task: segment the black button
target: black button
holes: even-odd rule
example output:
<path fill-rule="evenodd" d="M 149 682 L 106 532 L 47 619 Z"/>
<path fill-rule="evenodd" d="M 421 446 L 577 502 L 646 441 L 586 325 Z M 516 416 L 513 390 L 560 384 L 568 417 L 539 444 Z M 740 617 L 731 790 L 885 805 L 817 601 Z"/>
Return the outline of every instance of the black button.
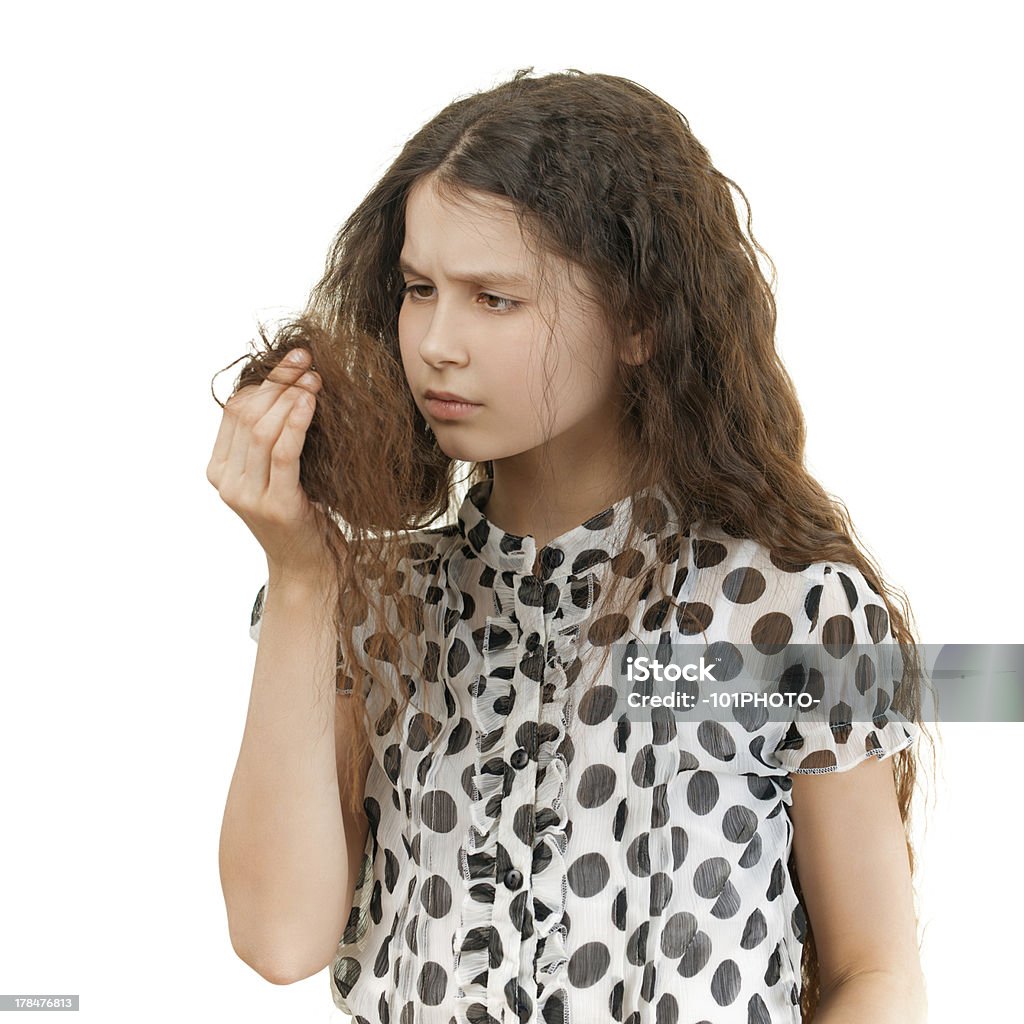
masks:
<path fill-rule="evenodd" d="M 523 879 L 523 875 L 519 870 L 512 868 L 504 874 L 504 882 L 507 887 L 512 890 L 516 890 L 522 885 Z"/>
<path fill-rule="evenodd" d="M 527 752 L 524 748 L 519 748 L 512 753 L 510 760 L 511 765 L 517 769 L 521 769 L 527 765 L 529 758 Z"/>

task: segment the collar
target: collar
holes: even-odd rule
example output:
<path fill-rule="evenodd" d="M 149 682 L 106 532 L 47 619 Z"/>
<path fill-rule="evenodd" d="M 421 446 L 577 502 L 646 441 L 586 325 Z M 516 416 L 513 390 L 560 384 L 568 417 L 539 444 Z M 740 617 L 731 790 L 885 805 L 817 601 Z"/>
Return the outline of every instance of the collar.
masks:
<path fill-rule="evenodd" d="M 662 488 L 656 486 L 625 497 L 552 540 L 541 551 L 542 580 L 578 575 L 621 554 L 632 517 L 638 517 L 647 539 L 660 537 L 665 529 L 675 526 L 668 497 Z M 533 535 L 519 536 L 503 530 L 485 516 L 483 509 L 491 493 L 494 478 L 488 478 L 473 485 L 463 501 L 458 514 L 459 532 L 474 554 L 495 570 L 531 576 L 538 555 Z"/>

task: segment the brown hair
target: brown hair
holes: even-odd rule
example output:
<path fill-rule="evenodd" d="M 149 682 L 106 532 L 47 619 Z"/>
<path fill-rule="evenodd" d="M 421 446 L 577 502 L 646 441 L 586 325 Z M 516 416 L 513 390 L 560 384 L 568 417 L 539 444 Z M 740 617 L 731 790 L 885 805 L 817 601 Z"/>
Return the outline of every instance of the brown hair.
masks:
<path fill-rule="evenodd" d="M 681 112 L 637 83 L 620 77 L 569 70 L 537 78 L 528 67 L 494 88 L 454 100 L 418 131 L 340 229 L 304 313 L 284 325 L 270 344 L 246 363 L 235 389 L 262 381 L 289 348 L 309 348 L 323 383 L 302 456 L 301 483 L 323 512 L 324 538 L 335 559 L 341 596 L 333 612 L 339 638 L 340 680 L 357 701 L 363 694 L 346 668 L 365 658 L 364 677 L 389 689 L 388 720 L 407 707 L 410 680 L 399 673 L 401 644 L 422 632 L 424 607 L 403 585 L 420 552 L 408 534 L 454 512 L 457 466 L 438 445 L 413 400 L 399 354 L 397 323 L 403 280 L 397 265 L 403 240 L 406 197 L 415 183 L 429 175 L 449 195 L 473 202 L 488 197 L 514 209 L 524 235 L 545 253 L 578 269 L 613 332 L 613 343 L 622 354 L 632 332 L 641 331 L 647 359 L 619 363 L 626 418 L 621 426 L 632 453 L 622 494 L 658 482 L 673 502 L 681 526 L 699 520 L 764 544 L 781 567 L 834 559 L 856 567 L 884 602 L 907 668 L 901 692 L 912 695 L 920 672 L 911 612 L 904 594 L 890 589 L 858 544 L 844 503 L 826 492 L 804 467 L 805 425 L 794 387 L 775 350 L 775 266 L 752 235 L 749 205 L 741 188 L 715 168 Z M 915 865 L 909 821 L 918 757 L 912 747 L 892 756 L 911 872 Z M 802 966 L 802 1014 L 810 1022 L 819 998 L 818 960 L 809 922 Z M 676 606 L 655 569 L 636 573 L 623 607 L 654 584 L 667 595 L 665 609 Z M 473 463 L 468 476 L 471 483 L 491 475 L 491 463 Z M 353 633 L 370 615 L 375 628 L 358 648 Z M 729 188 L 738 192 L 747 208 L 745 235 Z M 595 648 L 602 644 L 599 616 L 586 637 Z M 429 648 L 414 663 L 436 673 L 436 643 L 432 669 Z M 365 752 L 365 735 L 351 749 L 353 770 Z M 626 544 L 651 524 L 636 516 Z M 616 574 L 602 600 L 614 602 L 620 574 Z M 772 270 L 769 284 L 757 260 L 760 253 Z M 914 701 L 900 709 L 920 723 Z M 799 882 L 793 857 L 789 867 L 799 895 Z"/>

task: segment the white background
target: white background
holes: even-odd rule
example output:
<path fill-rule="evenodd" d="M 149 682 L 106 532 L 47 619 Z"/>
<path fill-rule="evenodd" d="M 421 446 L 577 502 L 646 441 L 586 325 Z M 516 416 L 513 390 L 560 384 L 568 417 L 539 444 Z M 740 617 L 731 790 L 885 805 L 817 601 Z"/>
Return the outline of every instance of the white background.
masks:
<path fill-rule="evenodd" d="M 538 74 L 570 67 L 633 77 L 681 109 L 718 168 L 741 184 L 753 207 L 754 234 L 778 265 L 779 345 L 809 421 L 808 464 L 826 488 L 846 501 L 861 537 L 889 580 L 907 590 L 925 643 L 1019 641 L 1019 486 L 1012 462 L 1019 438 L 1021 244 L 1018 43 L 1010 4 L 627 3 L 373 4 L 360 14 L 337 3 L 178 3 L 5 4 L 2 33 L 2 288 L 9 382 L 4 390 L 3 687 L 0 705 L 0 993 L 80 993 L 83 1021 L 337 1021 L 325 972 L 290 987 L 271 986 L 232 954 L 216 864 L 221 815 L 243 727 L 255 647 L 248 635 L 249 611 L 266 566 L 257 543 L 204 478 L 221 413 L 208 391 L 212 375 L 245 352 L 258 322 L 297 312 L 319 275 L 332 235 L 414 131 L 454 97 L 489 87 L 532 64 Z M 1014 757 L 1021 726 L 945 726 L 938 784 L 918 808 L 919 890 L 932 1021 L 998 1020 L 1015 1000 L 1022 899 L 1015 859 L 1020 804 Z M 235 369 L 219 378 L 219 396 L 227 396 Z"/>

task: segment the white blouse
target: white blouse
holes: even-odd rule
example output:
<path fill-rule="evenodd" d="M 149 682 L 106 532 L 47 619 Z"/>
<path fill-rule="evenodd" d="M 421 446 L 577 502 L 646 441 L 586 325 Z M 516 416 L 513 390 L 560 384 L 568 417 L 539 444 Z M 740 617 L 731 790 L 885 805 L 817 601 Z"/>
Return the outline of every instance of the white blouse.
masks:
<path fill-rule="evenodd" d="M 334 1003 L 361 1024 L 587 1024 L 612 1020 L 629 1024 L 799 1024 L 799 969 L 807 919 L 789 874 L 791 773 L 843 772 L 873 755 L 881 759 L 913 743 L 919 728 L 890 708 L 894 685 L 892 658 L 860 654 L 893 646 L 885 605 L 856 567 L 837 562 L 784 566 L 762 545 L 696 523 L 682 530 L 662 490 L 624 499 L 549 543 L 541 552 L 542 578 L 534 577 L 535 539 L 506 533 L 483 515 L 492 481 L 471 488 L 454 524 L 417 531 L 403 567 L 405 591 L 421 610 L 431 654 L 426 664 L 405 666 L 414 694 L 403 716 L 365 678 L 374 752 L 363 801 L 370 825 L 353 907 L 329 974 Z M 690 644 L 697 650 L 766 650 L 781 636 L 828 651 L 828 692 L 813 671 L 825 716 L 745 714 L 701 721 L 665 709 L 619 715 L 610 657 L 598 686 L 582 686 L 578 645 L 599 643 Z M 627 617 L 588 615 L 606 573 L 634 576 L 657 561 L 668 566 L 678 612 L 653 592 Z M 624 528 L 635 514 L 646 534 L 638 549 L 623 549 Z M 263 588 L 252 611 L 251 634 L 258 641 Z M 873 708 L 857 721 L 850 706 Z"/>

